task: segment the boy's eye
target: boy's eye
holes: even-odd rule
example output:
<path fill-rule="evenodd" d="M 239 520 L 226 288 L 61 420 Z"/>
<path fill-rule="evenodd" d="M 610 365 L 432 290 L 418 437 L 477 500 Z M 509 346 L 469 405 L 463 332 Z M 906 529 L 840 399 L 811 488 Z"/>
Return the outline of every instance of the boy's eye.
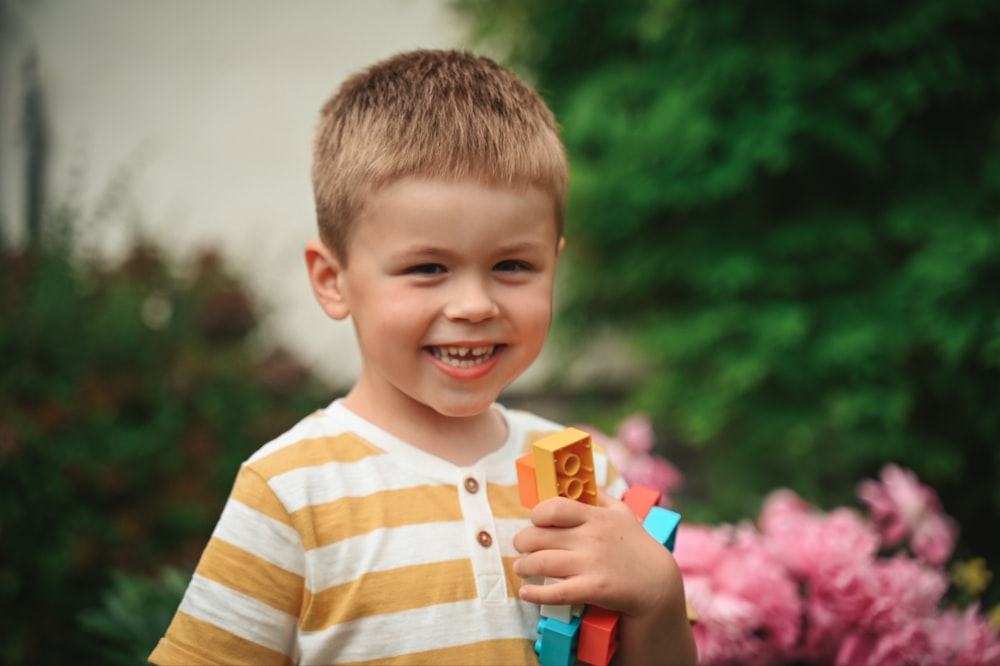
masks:
<path fill-rule="evenodd" d="M 414 266 L 408 269 L 407 272 L 412 274 L 433 275 L 443 273 L 446 271 L 445 267 L 440 264 L 428 263 L 430 264 L 422 264 Z"/>
<path fill-rule="evenodd" d="M 505 260 L 498 263 L 494 268 L 495 270 L 507 272 L 512 272 L 524 270 L 528 270 L 530 267 L 526 262 L 515 260 Z"/>

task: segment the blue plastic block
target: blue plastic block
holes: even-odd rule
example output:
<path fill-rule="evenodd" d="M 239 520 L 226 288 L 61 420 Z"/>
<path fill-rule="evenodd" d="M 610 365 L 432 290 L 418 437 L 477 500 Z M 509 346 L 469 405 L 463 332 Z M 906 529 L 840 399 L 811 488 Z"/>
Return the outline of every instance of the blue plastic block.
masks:
<path fill-rule="evenodd" d="M 677 529 L 681 519 L 680 514 L 654 505 L 650 510 L 643 522 L 643 526 L 657 541 L 665 546 L 672 552 L 674 547 Z"/>
<path fill-rule="evenodd" d="M 572 666 L 576 660 L 576 650 L 582 618 L 576 615 L 570 623 L 565 623 L 553 618 L 542 617 L 538 624 L 538 632 L 541 636 L 536 642 L 534 648 L 539 657 L 539 663 L 543 666 Z"/>

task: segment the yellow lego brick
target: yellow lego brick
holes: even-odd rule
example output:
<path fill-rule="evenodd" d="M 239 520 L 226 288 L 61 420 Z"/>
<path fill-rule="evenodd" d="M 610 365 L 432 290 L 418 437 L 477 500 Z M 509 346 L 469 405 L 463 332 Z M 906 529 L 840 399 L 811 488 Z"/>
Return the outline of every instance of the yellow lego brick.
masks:
<path fill-rule="evenodd" d="M 544 437 L 533 444 L 538 502 L 558 495 L 597 506 L 597 488 L 594 469 L 592 445 L 590 435 L 582 430 L 570 427 L 560 432 Z"/>

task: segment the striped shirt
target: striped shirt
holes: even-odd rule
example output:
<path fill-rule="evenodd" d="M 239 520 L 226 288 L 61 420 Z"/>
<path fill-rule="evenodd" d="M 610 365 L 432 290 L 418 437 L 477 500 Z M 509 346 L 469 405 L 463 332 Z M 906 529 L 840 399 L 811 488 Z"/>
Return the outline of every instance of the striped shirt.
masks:
<path fill-rule="evenodd" d="M 507 421 L 509 435 L 502 447 L 473 465 L 463 468 L 417 449 L 355 415 L 337 401 L 260 449 L 242 465 L 229 498 L 171 625 L 149 659 L 155 664 L 414 664 L 538 664 L 533 650 L 539 606 L 518 600 L 519 580 L 512 572 L 514 535 L 529 524 L 527 511 L 519 503 L 515 461 L 536 439 L 563 427 L 540 417 L 495 406 Z M 606 456 L 595 447 L 598 482 L 616 497 L 625 489 L 624 481 L 608 468 Z"/>

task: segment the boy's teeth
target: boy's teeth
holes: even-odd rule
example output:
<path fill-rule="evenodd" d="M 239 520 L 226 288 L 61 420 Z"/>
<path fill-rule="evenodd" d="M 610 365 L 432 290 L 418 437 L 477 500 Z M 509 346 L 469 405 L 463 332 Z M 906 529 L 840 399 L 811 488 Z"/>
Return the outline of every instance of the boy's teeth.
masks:
<path fill-rule="evenodd" d="M 448 346 L 446 347 L 432 347 L 431 350 L 435 357 L 457 367 L 471 367 L 489 359 L 493 354 L 495 350 L 495 345 L 485 345 L 487 346 L 469 347 Z"/>

